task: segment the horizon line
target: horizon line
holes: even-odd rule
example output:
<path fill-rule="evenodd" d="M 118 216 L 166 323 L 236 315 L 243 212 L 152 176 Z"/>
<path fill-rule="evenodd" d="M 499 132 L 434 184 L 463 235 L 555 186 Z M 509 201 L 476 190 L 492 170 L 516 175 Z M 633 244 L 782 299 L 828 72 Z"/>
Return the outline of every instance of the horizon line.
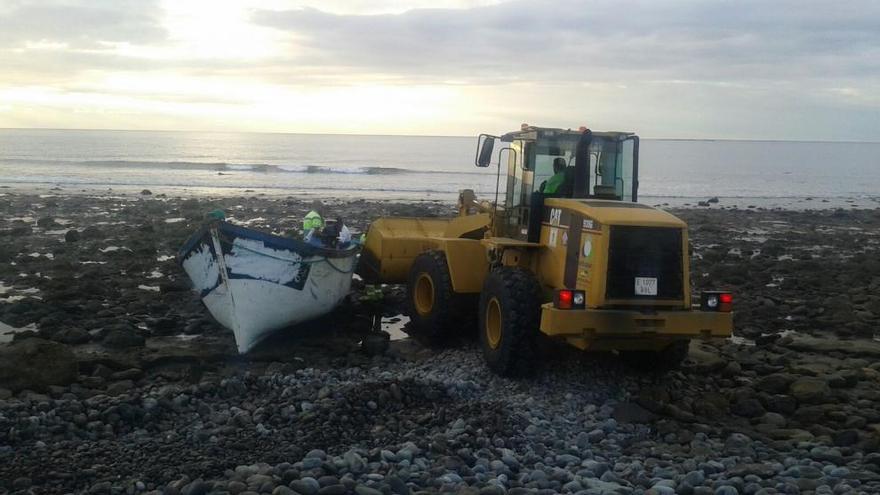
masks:
<path fill-rule="evenodd" d="M 474 138 L 476 135 L 404 134 L 348 133 L 342 132 L 308 132 L 219 130 L 165 129 L 115 129 L 93 128 L 66 128 L 44 127 L 0 127 L 0 131 L 7 130 L 68 131 L 107 132 L 139 132 L 174 133 L 255 134 L 272 134 L 295 135 L 324 136 L 353 136 L 376 137 L 466 138 Z M 654 137 L 638 136 L 643 140 L 666 141 L 715 141 L 738 142 L 776 142 L 799 143 L 826 143 L 849 144 L 880 144 L 880 141 L 844 140 L 777 139 L 730 138 L 716 137 L 695 138 L 675 137 Z"/>

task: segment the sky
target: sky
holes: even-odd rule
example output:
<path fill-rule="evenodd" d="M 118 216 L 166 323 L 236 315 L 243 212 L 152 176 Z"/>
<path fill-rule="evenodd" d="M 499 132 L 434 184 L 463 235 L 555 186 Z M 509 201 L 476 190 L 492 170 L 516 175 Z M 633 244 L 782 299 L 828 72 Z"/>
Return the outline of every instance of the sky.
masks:
<path fill-rule="evenodd" d="M 498 133 L 518 128 L 521 122 L 545 126 L 634 131 L 646 137 L 880 141 L 880 2 L 873 0 L 824 1 L 808 0 L 667 0 L 441 0 L 401 2 L 382 0 L 0 0 L 0 127 L 448 135 Z"/>

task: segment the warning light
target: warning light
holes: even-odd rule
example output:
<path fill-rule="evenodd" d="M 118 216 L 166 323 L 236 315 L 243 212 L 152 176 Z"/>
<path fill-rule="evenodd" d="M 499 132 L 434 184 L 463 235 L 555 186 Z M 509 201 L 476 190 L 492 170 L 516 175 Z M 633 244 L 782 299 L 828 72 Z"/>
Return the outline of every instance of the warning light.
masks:
<path fill-rule="evenodd" d="M 572 291 L 568 290 L 561 290 L 558 294 L 558 302 L 557 306 L 561 309 L 570 309 L 572 305 L 573 297 Z"/>
<path fill-rule="evenodd" d="M 733 298 L 732 293 L 717 291 L 706 291 L 701 294 L 701 309 L 705 311 L 731 312 L 732 308 Z"/>
<path fill-rule="evenodd" d="M 562 289 L 555 292 L 554 297 L 554 306 L 559 309 L 585 309 L 585 292 L 581 290 Z"/>

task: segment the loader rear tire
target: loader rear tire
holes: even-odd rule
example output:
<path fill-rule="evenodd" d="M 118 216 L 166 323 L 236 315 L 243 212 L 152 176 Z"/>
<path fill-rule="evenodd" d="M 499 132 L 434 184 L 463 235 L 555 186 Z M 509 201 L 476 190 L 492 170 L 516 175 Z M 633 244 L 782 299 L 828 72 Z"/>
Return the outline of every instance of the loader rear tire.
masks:
<path fill-rule="evenodd" d="M 479 334 L 482 351 L 487 364 L 492 371 L 503 376 L 527 376 L 533 373 L 536 363 L 536 348 L 540 322 L 541 301 L 541 291 L 538 282 L 530 272 L 519 268 L 505 267 L 490 273 L 485 280 L 480 298 L 479 311 Z"/>
<path fill-rule="evenodd" d="M 445 254 L 439 251 L 428 251 L 416 257 L 410 271 L 409 282 L 407 287 L 408 313 L 416 334 L 435 344 L 448 336 L 454 323 L 455 297 Z"/>

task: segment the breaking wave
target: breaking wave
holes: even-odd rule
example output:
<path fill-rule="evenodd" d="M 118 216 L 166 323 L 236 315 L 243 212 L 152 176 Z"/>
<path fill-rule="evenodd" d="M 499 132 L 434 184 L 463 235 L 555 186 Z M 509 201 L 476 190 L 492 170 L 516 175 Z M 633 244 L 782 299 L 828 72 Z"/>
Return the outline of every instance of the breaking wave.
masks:
<path fill-rule="evenodd" d="M 21 159 L 0 159 L 0 163 L 46 166 L 72 166 L 146 169 L 205 170 L 223 173 L 251 172 L 274 173 L 307 174 L 385 175 L 412 174 L 446 174 L 487 175 L 483 173 L 470 171 L 459 171 L 423 170 L 392 167 L 370 166 L 291 165 L 279 164 L 173 161 L 93 160 L 77 161 Z"/>

